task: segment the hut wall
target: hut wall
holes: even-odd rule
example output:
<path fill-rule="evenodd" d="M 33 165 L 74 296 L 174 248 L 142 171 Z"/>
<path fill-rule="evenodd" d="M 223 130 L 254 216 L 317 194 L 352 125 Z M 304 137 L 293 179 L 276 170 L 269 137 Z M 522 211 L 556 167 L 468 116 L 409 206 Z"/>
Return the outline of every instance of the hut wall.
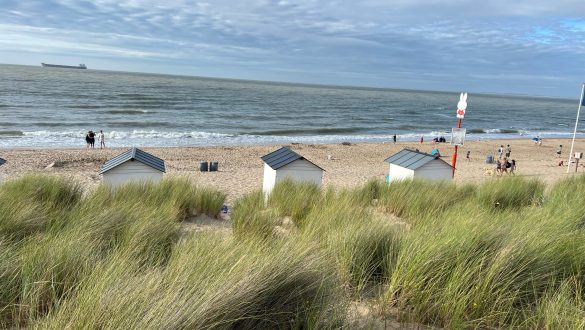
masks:
<path fill-rule="evenodd" d="M 145 181 L 158 182 L 163 178 L 163 173 L 151 167 L 136 161 L 129 161 L 110 170 L 103 174 L 104 183 L 113 186 L 118 186 L 131 181 Z"/>
<path fill-rule="evenodd" d="M 389 172 L 390 182 L 411 179 L 414 177 L 414 171 L 394 164 L 390 164 Z"/>
<path fill-rule="evenodd" d="M 323 185 L 322 184 L 323 170 L 319 168 L 310 162 L 303 159 L 299 159 L 281 168 L 276 171 L 276 182 L 278 182 L 290 178 L 295 181 L 311 182 L 319 186 Z"/>
<path fill-rule="evenodd" d="M 452 167 L 441 160 L 437 159 L 430 162 L 421 167 L 415 171 L 414 177 L 419 178 L 438 181 L 445 180 L 452 180 Z"/>

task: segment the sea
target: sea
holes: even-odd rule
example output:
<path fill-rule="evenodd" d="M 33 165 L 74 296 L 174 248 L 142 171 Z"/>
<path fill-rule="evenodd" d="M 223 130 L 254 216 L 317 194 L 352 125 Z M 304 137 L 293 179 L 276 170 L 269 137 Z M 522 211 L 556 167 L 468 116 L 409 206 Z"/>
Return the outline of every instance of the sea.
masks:
<path fill-rule="evenodd" d="M 457 126 L 456 108 L 460 92 L 445 92 L 297 84 L 140 73 L 50 68 L 31 66 L 0 65 L 0 148 L 84 148 L 86 132 L 103 130 L 107 147 L 140 147 L 312 143 L 369 142 L 391 141 L 394 134 L 401 141 L 418 141 L 422 136 L 427 140 L 442 136 L 449 140 L 452 128 Z M 462 123 L 468 140 L 501 139 L 530 139 L 537 136 L 544 138 L 568 138 L 572 136 L 578 100 L 557 98 L 469 93 L 467 110 Z M 585 137 L 585 126 L 578 131 L 578 137 Z"/>

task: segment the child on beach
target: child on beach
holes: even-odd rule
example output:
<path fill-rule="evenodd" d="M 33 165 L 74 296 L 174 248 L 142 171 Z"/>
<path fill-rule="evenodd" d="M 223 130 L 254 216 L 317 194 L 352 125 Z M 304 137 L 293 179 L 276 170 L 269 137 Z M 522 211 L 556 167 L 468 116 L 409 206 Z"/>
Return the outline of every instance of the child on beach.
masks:
<path fill-rule="evenodd" d="M 469 163 L 470 160 L 470 150 L 468 150 L 466 154 L 466 158 Z"/>

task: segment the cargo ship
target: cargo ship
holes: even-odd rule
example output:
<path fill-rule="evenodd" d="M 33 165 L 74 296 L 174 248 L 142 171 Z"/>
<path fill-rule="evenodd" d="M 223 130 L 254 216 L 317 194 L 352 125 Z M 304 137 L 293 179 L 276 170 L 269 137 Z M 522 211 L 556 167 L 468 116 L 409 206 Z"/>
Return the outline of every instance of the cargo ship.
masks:
<path fill-rule="evenodd" d="M 42 67 L 50 67 L 59 68 L 78 69 L 87 69 L 86 65 L 84 64 L 80 64 L 77 66 L 59 65 L 53 64 L 41 63 Z"/>

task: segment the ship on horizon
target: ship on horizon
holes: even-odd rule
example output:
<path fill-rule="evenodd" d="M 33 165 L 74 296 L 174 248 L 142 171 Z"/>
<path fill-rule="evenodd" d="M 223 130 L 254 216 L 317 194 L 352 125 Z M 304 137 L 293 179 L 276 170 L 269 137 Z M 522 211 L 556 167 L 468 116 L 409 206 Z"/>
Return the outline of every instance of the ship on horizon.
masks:
<path fill-rule="evenodd" d="M 53 64 L 41 63 L 42 67 L 49 67 L 60 68 L 79 69 L 87 69 L 86 65 L 84 64 L 80 64 L 77 66 L 61 65 Z"/>

